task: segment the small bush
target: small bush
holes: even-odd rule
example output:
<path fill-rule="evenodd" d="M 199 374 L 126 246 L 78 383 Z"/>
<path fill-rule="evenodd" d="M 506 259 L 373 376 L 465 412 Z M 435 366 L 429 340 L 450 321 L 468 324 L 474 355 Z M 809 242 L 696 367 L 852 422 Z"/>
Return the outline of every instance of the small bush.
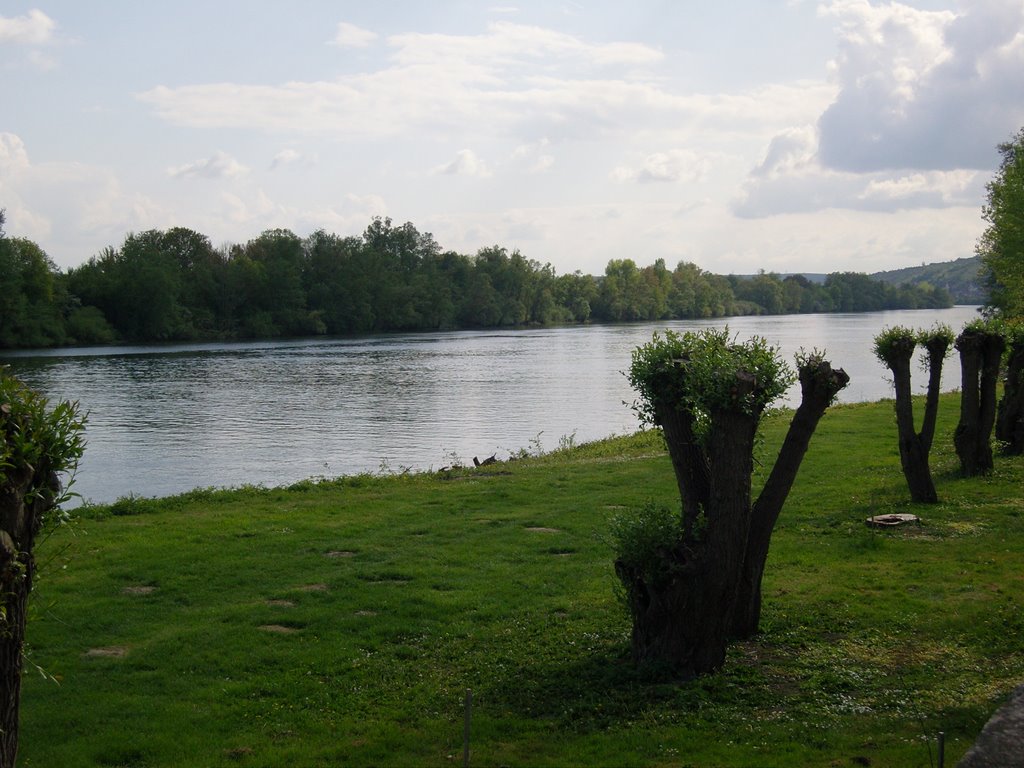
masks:
<path fill-rule="evenodd" d="M 609 522 L 610 537 L 617 564 L 632 573 L 642 577 L 647 584 L 662 584 L 670 577 L 672 560 L 667 554 L 682 540 L 681 517 L 679 513 L 662 504 L 649 501 L 639 508 L 613 515 Z"/>

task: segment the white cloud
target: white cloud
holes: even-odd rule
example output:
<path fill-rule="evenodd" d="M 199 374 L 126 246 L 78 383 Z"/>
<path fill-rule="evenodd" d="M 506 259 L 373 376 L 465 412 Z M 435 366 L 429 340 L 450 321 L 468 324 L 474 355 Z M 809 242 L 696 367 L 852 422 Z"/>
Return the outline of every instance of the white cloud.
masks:
<path fill-rule="evenodd" d="M 973 209 L 977 217 L 979 201 L 983 198 L 986 174 L 970 170 L 915 172 L 906 173 L 881 171 L 869 174 L 836 171 L 821 167 L 815 163 L 808 163 L 791 172 L 761 175 L 755 171 L 747 181 L 733 207 L 734 214 L 742 218 L 761 218 L 783 214 L 806 213 L 835 209 L 881 212 L 905 211 L 915 209 L 943 209 L 965 207 Z"/>
<path fill-rule="evenodd" d="M 316 156 L 308 156 L 293 148 L 285 148 L 276 154 L 273 158 L 270 165 L 270 170 L 277 170 L 289 166 L 313 167 L 317 161 Z"/>
<path fill-rule="evenodd" d="M 754 177 L 774 177 L 804 170 L 813 165 L 816 161 L 818 142 L 817 134 L 813 125 L 788 129 L 772 138 L 762 163 L 751 172 Z"/>
<path fill-rule="evenodd" d="M 56 25 L 55 21 L 38 9 L 33 9 L 24 15 L 16 17 L 6 17 L 0 16 L 0 43 L 12 43 L 26 45 L 41 45 L 51 42 Z"/>
<path fill-rule="evenodd" d="M 548 150 L 550 143 L 546 137 L 538 141 L 518 145 L 511 154 L 511 160 L 513 164 L 525 167 L 526 172 L 532 174 L 540 174 L 548 172 L 555 165 L 555 157 Z"/>
<path fill-rule="evenodd" d="M 79 265 L 105 246 L 121 241 L 126 233 L 154 227 L 158 222 L 170 220 L 165 210 L 144 194 L 125 191 L 115 174 L 110 169 L 76 162 L 33 163 L 21 137 L 11 133 L 0 133 L 0 200 L 6 209 L 8 233 L 36 240 L 60 266 Z"/>
<path fill-rule="evenodd" d="M 667 152 L 658 152 L 647 155 L 638 166 L 632 167 L 621 166 L 614 169 L 610 175 L 614 180 L 622 182 L 634 181 L 639 182 L 670 182 L 699 181 L 706 177 L 711 165 L 709 158 L 689 150 L 674 149 Z"/>
<path fill-rule="evenodd" d="M 199 160 L 179 166 L 167 168 L 167 174 L 174 178 L 202 178 L 211 179 L 228 178 L 245 174 L 249 169 L 234 158 L 222 151 L 218 150 L 209 158 Z"/>
<path fill-rule="evenodd" d="M 381 196 L 346 194 L 340 204 L 329 205 L 297 206 L 272 199 L 262 187 L 234 191 L 221 191 L 208 211 L 199 217 L 200 225 L 238 242 L 250 239 L 269 226 L 285 228 L 304 235 L 319 229 L 342 235 L 361 232 L 374 217 L 387 215 L 387 206 Z"/>
<path fill-rule="evenodd" d="M 897 3 L 874 6 L 864 0 L 841 0 L 822 7 L 821 13 L 839 19 L 840 52 L 832 67 L 839 90 L 837 99 L 820 117 L 820 158 L 824 166 L 851 171 L 875 171 L 885 169 L 917 169 L 948 170 L 958 168 L 992 169 L 996 163 L 995 145 L 1009 138 L 1024 121 L 1024 5 L 1018 0 L 988 0 L 964 5 L 960 15 L 947 11 L 922 11 Z"/>
<path fill-rule="evenodd" d="M 374 70 L 321 81 L 294 81 L 276 85 L 213 83 L 174 87 L 158 86 L 137 95 L 161 118 L 175 124 L 196 127 L 257 128 L 273 132 L 326 133 L 338 140 L 422 134 L 432 129 L 442 135 L 479 130 L 506 132 L 526 124 L 546 124 L 564 130 L 580 119 L 589 120 L 594 130 L 630 131 L 655 112 L 666 123 L 686 111 L 705 110 L 703 100 L 692 101 L 664 91 L 661 86 L 637 73 L 636 68 L 661 63 L 664 55 L 649 46 L 632 43 L 589 44 L 573 36 L 544 29 L 502 22 L 491 25 L 483 35 L 404 34 L 388 38 L 391 54 L 387 65 Z M 609 69 L 617 71 L 617 77 L 597 76 Z M 762 100 L 752 94 L 747 107 Z"/>
<path fill-rule="evenodd" d="M 490 177 L 492 173 L 486 164 L 471 149 L 464 149 L 459 151 L 451 162 L 434 168 L 432 173 L 443 175 L 457 175 L 484 178 Z"/>
<path fill-rule="evenodd" d="M 990 0 L 969 5 L 960 15 L 947 11 L 923 11 L 896 3 L 875 6 L 863 0 L 838 0 L 820 8 L 819 13 L 839 19 L 840 53 L 832 65 L 838 92 L 814 125 L 799 125 L 778 132 L 770 142 L 761 163 L 751 170 L 732 209 L 738 216 L 750 218 L 838 209 L 885 212 L 980 207 L 987 174 L 997 163 L 995 144 L 1009 137 L 1024 119 L 1024 7 L 1018 0 Z"/>
<path fill-rule="evenodd" d="M 29 164 L 29 158 L 22 139 L 13 133 L 5 132 L 0 132 L 0 179 L 28 168 Z"/>
<path fill-rule="evenodd" d="M 378 39 L 378 35 L 373 32 L 359 27 L 350 23 L 342 22 L 338 22 L 335 36 L 332 40 L 330 44 L 345 48 L 365 48 L 370 46 Z"/>

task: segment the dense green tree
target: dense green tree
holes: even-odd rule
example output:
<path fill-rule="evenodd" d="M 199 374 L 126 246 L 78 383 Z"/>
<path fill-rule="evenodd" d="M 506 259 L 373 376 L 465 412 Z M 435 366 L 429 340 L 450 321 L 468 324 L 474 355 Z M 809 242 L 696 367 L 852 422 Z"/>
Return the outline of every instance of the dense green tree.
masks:
<path fill-rule="evenodd" d="M 599 284 L 599 289 L 594 313 L 599 319 L 614 322 L 646 320 L 644 295 L 645 285 L 639 268 L 632 259 L 613 259 L 607 263 L 604 275 Z"/>
<path fill-rule="evenodd" d="M 67 302 L 63 284 L 60 280 L 57 268 L 37 244 L 24 238 L 8 238 L 0 235 L 0 347 L 42 347 L 64 343 L 66 336 L 63 322 L 62 309 Z"/>
<path fill-rule="evenodd" d="M 181 335 L 190 338 L 215 338 L 225 336 L 232 327 L 232 313 L 235 308 L 229 303 L 226 291 L 226 256 L 212 247 L 208 237 L 193 230 L 182 227 L 175 227 L 163 233 L 160 238 L 160 249 L 176 263 L 181 277 L 178 298 L 181 314 Z"/>
<path fill-rule="evenodd" d="M 750 279 L 738 280 L 733 288 L 737 300 L 750 302 L 758 307 L 758 313 L 769 314 L 782 314 L 786 308 L 785 294 L 781 280 L 775 274 L 767 274 L 763 272 Z"/>
<path fill-rule="evenodd" d="M 151 230 L 127 236 L 116 258 L 114 289 L 117 295 L 108 312 L 119 329 L 128 338 L 138 340 L 165 340 L 185 338 L 185 313 L 179 301 L 183 280 L 182 270 L 173 254 L 164 249 L 163 232 Z"/>
<path fill-rule="evenodd" d="M 587 322 L 591 317 L 593 310 L 593 306 L 598 294 L 597 282 L 593 276 L 583 274 L 577 270 L 576 272 L 559 276 L 555 280 L 554 294 L 557 302 L 563 308 L 566 321 L 580 323 Z"/>
<path fill-rule="evenodd" d="M 248 260 L 249 265 L 245 271 L 244 288 L 247 300 L 239 307 L 242 312 L 241 324 L 249 336 L 303 335 L 317 332 L 315 318 L 311 318 L 306 306 L 306 296 L 303 286 L 303 275 L 306 265 L 306 254 L 302 239 L 289 230 L 275 229 L 263 232 L 259 237 L 246 243 L 239 258 Z"/>
<path fill-rule="evenodd" d="M 307 262 L 304 280 L 309 310 L 325 325 L 327 333 L 338 334 L 369 332 L 375 330 L 374 300 L 369 252 L 358 237 L 341 237 L 318 229 L 306 240 Z"/>
<path fill-rule="evenodd" d="M 983 217 L 989 224 L 975 247 L 983 266 L 982 272 L 989 291 L 988 309 L 1010 318 L 1024 317 L 1024 127 L 1010 141 L 1000 144 L 998 150 L 1001 156 L 1000 165 L 995 177 L 989 182 L 987 202 L 983 208 Z"/>
<path fill-rule="evenodd" d="M 884 286 L 859 275 L 832 275 L 826 288 L 795 275 L 782 280 L 776 275 L 763 273 L 749 278 L 715 275 L 682 261 L 670 272 L 662 258 L 642 268 L 632 259 L 610 259 L 603 275 L 557 275 L 553 268 L 497 245 L 481 249 L 472 256 L 442 251 L 431 234 L 378 216 L 359 237 L 342 237 L 319 230 L 304 239 L 285 229 L 270 229 L 248 242 L 215 249 L 205 235 L 183 227 L 128 234 L 120 248 L 105 248 L 82 265 L 62 274 L 34 244 L 20 239 L 0 239 L 0 346 L 52 345 L 62 343 L 107 343 L 121 339 L 148 340 L 245 338 L 515 326 L 719 317 L 731 314 L 830 311 L 834 293 L 846 310 L 941 305 L 941 290 Z"/>

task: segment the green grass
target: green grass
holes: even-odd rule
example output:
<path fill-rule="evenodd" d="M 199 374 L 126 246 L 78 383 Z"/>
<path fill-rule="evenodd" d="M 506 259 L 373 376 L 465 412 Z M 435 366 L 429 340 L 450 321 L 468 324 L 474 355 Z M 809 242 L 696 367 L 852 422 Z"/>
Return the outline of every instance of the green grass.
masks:
<path fill-rule="evenodd" d="M 649 500 L 677 503 L 672 469 L 656 434 L 612 439 L 533 459 L 446 474 L 347 478 L 276 489 L 203 490 L 164 500 L 134 499 L 91 509 L 40 547 L 42 566 L 29 627 L 30 663 L 23 691 L 21 766 L 441 766 L 461 764 L 464 690 L 473 689 L 472 766 L 930 766 L 935 759 L 934 735 L 945 731 L 947 765 L 960 758 L 999 702 L 1024 678 L 1023 461 L 1001 457 L 991 478 L 960 479 L 951 440 L 958 400 L 945 397 L 932 461 L 941 503 L 911 505 L 899 467 L 892 402 L 836 407 L 823 420 L 775 533 L 766 573 L 763 631 L 754 641 L 734 645 L 722 673 L 683 684 L 629 662 L 629 622 L 618 599 L 607 537 L 610 515 Z M 863 524 L 867 515 L 908 510 L 922 517 L 922 526 L 874 533 Z M 769 466 L 788 420 L 783 415 L 769 420 L 761 460 Z"/>

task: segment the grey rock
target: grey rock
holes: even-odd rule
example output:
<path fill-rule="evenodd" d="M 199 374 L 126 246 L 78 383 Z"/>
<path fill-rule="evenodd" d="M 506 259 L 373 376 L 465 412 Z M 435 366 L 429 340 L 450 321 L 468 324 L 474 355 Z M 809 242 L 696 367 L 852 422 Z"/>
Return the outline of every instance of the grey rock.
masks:
<path fill-rule="evenodd" d="M 1009 701 L 1002 706 L 987 722 L 977 740 L 957 765 L 957 768 L 1024 768 L 1024 685 L 1020 685 L 1012 694 Z"/>

